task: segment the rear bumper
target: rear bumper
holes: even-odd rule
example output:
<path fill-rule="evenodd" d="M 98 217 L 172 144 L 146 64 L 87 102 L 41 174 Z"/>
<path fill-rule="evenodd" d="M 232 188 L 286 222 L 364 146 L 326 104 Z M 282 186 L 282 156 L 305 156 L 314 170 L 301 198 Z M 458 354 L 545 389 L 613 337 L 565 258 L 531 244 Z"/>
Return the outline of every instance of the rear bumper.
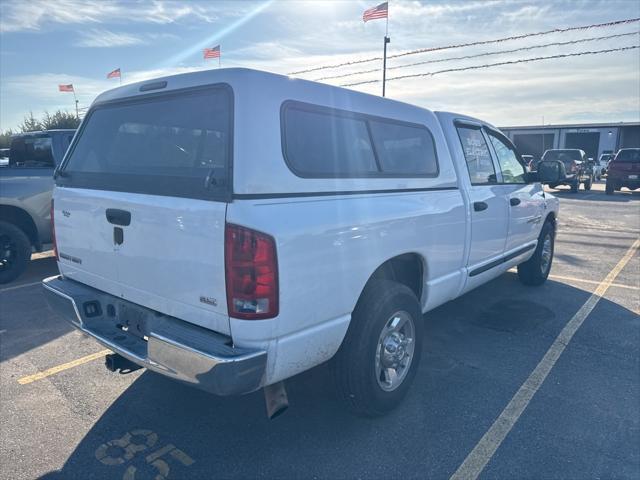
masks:
<path fill-rule="evenodd" d="M 139 365 L 174 379 L 218 395 L 226 395 L 248 393 L 263 386 L 267 355 L 265 351 L 246 349 L 231 346 L 231 338 L 134 304 L 75 281 L 55 275 L 42 281 L 50 307 L 84 333 L 92 337 L 108 348 Z M 124 330 L 121 326 L 125 322 L 121 317 L 125 311 L 136 320 L 136 325 L 143 325 L 144 335 L 139 336 Z"/>
<path fill-rule="evenodd" d="M 640 188 L 640 179 L 629 179 L 628 176 L 611 176 L 610 174 L 606 181 L 613 186 L 617 189 L 624 187 L 634 190 Z"/>

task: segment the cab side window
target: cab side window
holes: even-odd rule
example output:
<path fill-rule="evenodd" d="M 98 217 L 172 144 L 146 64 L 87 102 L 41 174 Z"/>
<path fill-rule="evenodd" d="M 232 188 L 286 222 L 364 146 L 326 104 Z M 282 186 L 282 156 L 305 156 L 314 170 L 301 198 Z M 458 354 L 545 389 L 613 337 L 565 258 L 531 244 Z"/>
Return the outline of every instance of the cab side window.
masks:
<path fill-rule="evenodd" d="M 457 129 L 462 146 L 471 182 L 473 185 L 492 184 L 497 183 L 496 172 L 487 144 L 480 128 L 458 126 Z"/>
<path fill-rule="evenodd" d="M 518 159 L 517 154 L 513 147 L 491 132 L 487 132 L 493 146 L 502 172 L 503 182 L 506 183 L 525 183 L 525 169 Z"/>

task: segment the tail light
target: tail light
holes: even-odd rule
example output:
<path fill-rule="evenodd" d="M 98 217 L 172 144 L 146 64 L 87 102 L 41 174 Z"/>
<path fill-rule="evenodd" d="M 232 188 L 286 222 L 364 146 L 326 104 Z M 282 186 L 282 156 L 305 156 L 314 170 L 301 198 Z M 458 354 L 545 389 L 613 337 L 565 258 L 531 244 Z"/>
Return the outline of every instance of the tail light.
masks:
<path fill-rule="evenodd" d="M 231 224 L 226 224 L 225 231 L 225 265 L 227 300 L 228 310 L 231 317 L 248 320 L 272 318 L 278 315 L 279 306 L 277 261 L 275 240 L 271 236 L 243 227 Z"/>
<path fill-rule="evenodd" d="M 50 218 L 51 226 L 51 230 L 53 249 L 56 260 L 59 260 L 59 257 L 57 245 L 55 232 L 54 209 L 54 201 L 52 198 L 51 203 Z"/>

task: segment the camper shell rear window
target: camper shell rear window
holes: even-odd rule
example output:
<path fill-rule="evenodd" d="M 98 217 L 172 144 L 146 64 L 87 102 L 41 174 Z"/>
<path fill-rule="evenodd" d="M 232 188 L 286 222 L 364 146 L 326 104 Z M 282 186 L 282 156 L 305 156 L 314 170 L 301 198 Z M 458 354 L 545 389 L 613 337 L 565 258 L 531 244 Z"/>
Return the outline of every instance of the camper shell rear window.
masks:
<path fill-rule="evenodd" d="M 231 176 L 233 109 L 233 94 L 230 86 L 223 83 L 211 86 L 151 94 L 95 105 L 89 112 L 56 178 L 56 184 L 64 186 L 227 201 L 231 196 Z"/>
<path fill-rule="evenodd" d="M 435 142 L 429 129 L 423 125 L 293 101 L 283 102 L 281 110 L 281 135 L 283 155 L 290 170 L 299 177 L 308 178 L 437 177 L 439 170 Z"/>

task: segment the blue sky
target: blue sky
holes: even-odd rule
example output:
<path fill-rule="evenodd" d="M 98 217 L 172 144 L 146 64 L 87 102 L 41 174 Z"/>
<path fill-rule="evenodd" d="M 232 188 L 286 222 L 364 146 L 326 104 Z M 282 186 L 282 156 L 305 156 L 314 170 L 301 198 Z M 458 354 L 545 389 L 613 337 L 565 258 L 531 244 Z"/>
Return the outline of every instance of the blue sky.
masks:
<path fill-rule="evenodd" d="M 29 110 L 39 116 L 44 110 L 73 109 L 73 95 L 56 90 L 59 83 L 74 83 L 81 107 L 87 107 L 99 92 L 117 86 L 119 81 L 104 78 L 111 69 L 122 67 L 124 83 L 205 68 L 217 68 L 217 61 L 203 62 L 201 48 L 222 44 L 222 67 L 242 66 L 263 69 L 283 74 L 306 68 L 381 55 L 384 20 L 362 23 L 362 12 L 379 1 L 304 1 L 300 0 L 216 1 L 0 0 L 0 129 L 15 128 Z M 432 109 L 451 110 L 480 117 L 500 126 L 546 123 L 640 120 L 640 48 L 623 52 L 543 61 L 388 82 L 387 96 Z M 470 42 L 545 30 L 640 17 L 640 2 L 633 0 L 587 0 L 543 1 L 502 0 L 428 1 L 390 0 L 389 54 L 415 49 Z M 389 67 L 429 60 L 515 49 L 521 47 L 623 33 L 635 33 L 625 37 L 397 69 L 389 75 L 417 73 L 525 58 L 639 45 L 640 22 L 627 25 L 543 36 L 497 44 L 401 57 L 389 60 Z M 378 68 L 381 62 L 370 63 L 300 75 L 309 79 Z M 326 81 L 333 84 L 380 78 L 378 72 Z M 379 83 L 351 88 L 379 95 Z"/>

